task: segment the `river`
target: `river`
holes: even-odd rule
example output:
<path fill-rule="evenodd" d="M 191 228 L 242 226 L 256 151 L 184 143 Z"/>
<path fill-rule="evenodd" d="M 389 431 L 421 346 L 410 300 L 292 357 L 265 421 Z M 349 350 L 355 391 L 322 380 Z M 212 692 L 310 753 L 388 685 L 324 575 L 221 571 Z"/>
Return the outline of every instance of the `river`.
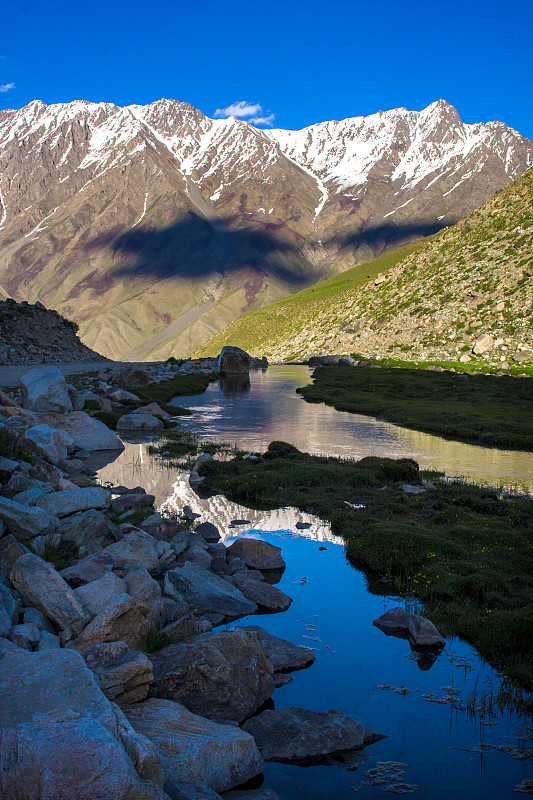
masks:
<path fill-rule="evenodd" d="M 316 649 L 316 661 L 309 669 L 294 673 L 290 684 L 274 691 L 275 707 L 298 706 L 319 711 L 335 708 L 388 737 L 365 750 L 366 760 L 352 773 L 338 766 L 300 767 L 266 763 L 263 787 L 275 790 L 282 800 L 346 800 L 353 797 L 378 798 L 402 782 L 414 787 L 413 794 L 422 800 L 514 798 L 514 788 L 531 775 L 531 759 L 522 759 L 524 749 L 531 751 L 531 740 L 522 737 L 524 723 L 506 709 L 493 720 L 456 709 L 446 699 L 450 688 L 463 705 L 474 692 L 479 696 L 499 687 L 500 676 L 479 658 L 474 648 L 455 638 L 449 638 L 443 652 L 430 668 L 413 660 L 408 641 L 383 635 L 371 622 L 386 610 L 406 602 L 368 585 L 365 575 L 348 564 L 341 541 L 332 534 L 327 523 L 292 508 L 266 512 L 250 510 L 218 496 L 203 501 L 190 489 L 186 473 L 164 467 L 159 460 L 148 454 L 146 444 L 126 443 L 126 449 L 115 462 L 99 471 L 100 480 L 132 486 L 140 484 L 155 495 L 158 508 L 179 512 L 186 505 L 218 526 L 226 542 L 236 535 L 260 536 L 282 548 L 287 568 L 278 586 L 294 599 L 286 613 L 252 616 L 231 625 L 259 624 L 274 634 Z M 280 367 L 253 374 L 249 391 L 236 394 L 213 383 L 200 397 L 179 398 L 179 403 L 197 410 L 184 423 L 205 438 L 227 441 L 247 449 L 262 450 L 272 439 L 284 439 L 307 451 L 358 457 L 370 454 L 413 457 L 422 465 L 483 483 L 532 489 L 532 454 L 507 452 L 460 444 L 306 402 L 293 391 L 310 379 L 306 367 Z M 230 524 L 233 519 L 249 520 L 237 530 Z M 297 531 L 296 522 L 309 522 L 309 530 Z M 385 782 L 375 784 L 377 768 Z"/>

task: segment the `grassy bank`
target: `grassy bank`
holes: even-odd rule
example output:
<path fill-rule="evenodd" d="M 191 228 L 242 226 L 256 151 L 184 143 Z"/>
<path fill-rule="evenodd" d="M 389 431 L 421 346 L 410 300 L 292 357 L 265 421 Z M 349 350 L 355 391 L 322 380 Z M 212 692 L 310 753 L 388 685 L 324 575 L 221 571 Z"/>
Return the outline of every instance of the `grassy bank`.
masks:
<path fill-rule="evenodd" d="M 414 429 L 450 438 L 508 449 L 533 450 L 533 427 L 529 416 L 533 398 L 533 381 L 527 378 L 481 374 L 471 375 L 410 369 L 360 367 L 356 368 L 337 367 L 315 369 L 313 384 L 296 390 L 309 402 L 323 402 L 342 411 L 369 415 Z"/>
<path fill-rule="evenodd" d="M 372 578 L 385 578 L 385 582 L 376 582 L 383 592 L 416 597 L 424 603 L 427 613 L 445 635 L 459 635 L 474 645 L 486 659 L 527 690 L 533 689 L 533 664 L 530 657 L 533 638 L 533 500 L 517 498 L 500 499 L 495 491 L 457 482 L 449 484 L 432 473 L 420 474 L 416 463 L 409 459 L 398 460 L 366 458 L 357 463 L 307 455 L 284 443 L 272 443 L 266 453 L 255 461 L 238 457 L 229 462 L 209 462 L 201 467 L 208 490 L 222 492 L 231 499 L 250 506 L 269 508 L 292 505 L 330 521 L 334 532 L 344 537 L 348 556 L 353 564 L 368 571 Z M 402 484 L 418 485 L 427 477 L 436 486 L 416 495 L 403 492 Z"/>

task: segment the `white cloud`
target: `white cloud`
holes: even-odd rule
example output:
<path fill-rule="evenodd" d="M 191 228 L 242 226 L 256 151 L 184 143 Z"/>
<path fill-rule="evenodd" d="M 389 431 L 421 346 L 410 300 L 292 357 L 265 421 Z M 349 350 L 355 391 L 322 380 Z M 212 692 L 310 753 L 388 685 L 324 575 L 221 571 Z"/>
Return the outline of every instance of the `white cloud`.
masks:
<path fill-rule="evenodd" d="M 7 92 L 12 89 L 15 88 L 15 83 L 6 83 L 8 84 L 4 84 L 0 85 L 0 93 L 4 93 Z"/>
<path fill-rule="evenodd" d="M 243 101 L 236 101 L 224 108 L 217 108 L 214 114 L 214 118 L 226 118 L 230 116 L 234 116 L 243 119 L 247 119 L 251 124 L 272 126 L 276 114 L 269 111 L 265 112 L 261 104 L 241 100 Z"/>
<path fill-rule="evenodd" d="M 272 126 L 275 118 L 275 113 L 270 113 L 265 116 L 261 116 L 253 117 L 248 120 L 251 123 L 255 125 L 263 125 Z"/>

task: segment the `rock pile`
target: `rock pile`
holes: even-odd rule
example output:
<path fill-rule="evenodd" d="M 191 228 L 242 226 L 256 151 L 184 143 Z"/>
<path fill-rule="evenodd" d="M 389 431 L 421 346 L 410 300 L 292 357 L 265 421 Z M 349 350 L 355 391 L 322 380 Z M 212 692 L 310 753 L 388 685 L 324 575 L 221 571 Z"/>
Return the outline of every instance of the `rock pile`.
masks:
<path fill-rule="evenodd" d="M 75 362 L 103 361 L 108 360 L 83 344 L 76 334 L 77 324 L 66 319 L 53 310 L 46 309 L 38 300 L 33 306 L 24 301 L 19 303 L 9 298 L 0 302 L 0 364 L 57 364 Z"/>

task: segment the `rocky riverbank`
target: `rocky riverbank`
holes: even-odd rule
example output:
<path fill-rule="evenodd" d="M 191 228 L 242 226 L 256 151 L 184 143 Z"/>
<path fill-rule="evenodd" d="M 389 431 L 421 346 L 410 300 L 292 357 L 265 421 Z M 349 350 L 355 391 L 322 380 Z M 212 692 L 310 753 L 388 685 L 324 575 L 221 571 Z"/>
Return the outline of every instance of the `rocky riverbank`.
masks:
<path fill-rule="evenodd" d="M 339 712 L 315 713 L 304 709 L 262 710 L 276 688 L 291 680 L 289 673 L 310 666 L 316 658 L 313 651 L 273 636 L 258 626 L 215 630 L 221 625 L 257 612 L 283 612 L 292 600 L 274 585 L 285 567 L 281 549 L 260 540 L 241 538 L 226 548 L 215 525 L 184 508 L 175 518 L 165 518 L 154 509 L 154 498 L 141 487 L 100 486 L 87 465 L 91 453 L 122 448 L 121 440 L 105 424 L 77 407 L 88 402 L 122 405 L 128 400 L 105 373 L 100 375 L 92 389 L 75 390 L 51 367 L 24 375 L 17 393 L 0 395 L 0 685 L 4 701 L 0 715 L 0 742 L 5 755 L 0 780 L 0 796 L 63 800 L 144 800 L 240 798 L 274 800 L 276 794 L 268 790 L 230 791 L 262 772 L 264 760 L 311 764 L 339 762 L 348 764 L 354 752 L 383 737 Z M 122 380 L 156 388 L 179 370 L 200 371 L 208 366 L 180 364 L 156 367 L 140 375 L 137 367 L 124 366 Z M 174 422 L 166 412 L 143 413 L 120 416 L 148 416 L 164 425 Z M 288 725 L 297 735 L 280 737 Z M 133 420 L 133 429 L 158 430 L 139 425 Z"/>

